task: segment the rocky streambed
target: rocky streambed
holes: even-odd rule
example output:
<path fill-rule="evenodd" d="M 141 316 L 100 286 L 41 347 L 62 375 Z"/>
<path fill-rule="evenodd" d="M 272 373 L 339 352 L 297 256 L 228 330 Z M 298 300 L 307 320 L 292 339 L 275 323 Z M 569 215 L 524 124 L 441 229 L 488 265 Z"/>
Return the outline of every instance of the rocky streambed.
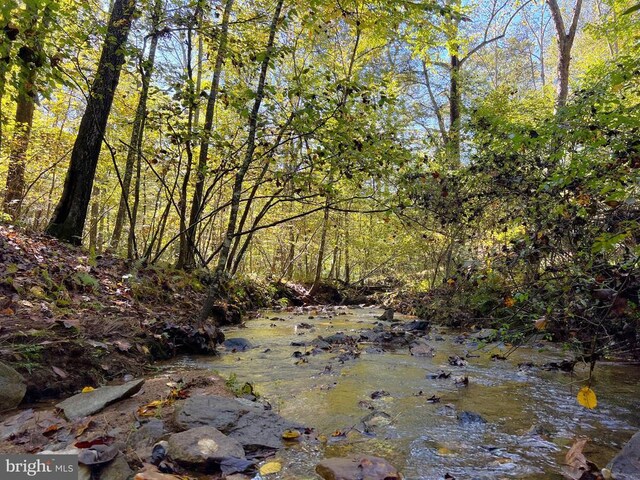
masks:
<path fill-rule="evenodd" d="M 79 454 L 81 478 L 97 480 L 174 480 L 187 478 L 376 480 L 411 479 L 561 479 L 566 454 L 577 438 L 586 436 L 590 443 L 585 455 L 602 468 L 615 456 L 640 425 L 638 397 L 639 371 L 633 366 L 600 364 L 596 370 L 598 408 L 588 411 L 577 404 L 574 397 L 588 372 L 567 353 L 536 338 L 519 350 L 498 341 L 494 330 L 460 333 L 432 328 L 427 321 L 395 315 L 378 309 L 319 307 L 269 312 L 247 322 L 245 328 L 229 328 L 220 356 L 187 357 L 163 366 L 162 372 L 145 380 L 132 380 L 83 392 L 56 404 L 47 404 L 6 414 L 0 422 L 0 452 L 63 452 Z M 610 466 L 618 479 L 638 478 L 640 436 L 636 436 Z"/>

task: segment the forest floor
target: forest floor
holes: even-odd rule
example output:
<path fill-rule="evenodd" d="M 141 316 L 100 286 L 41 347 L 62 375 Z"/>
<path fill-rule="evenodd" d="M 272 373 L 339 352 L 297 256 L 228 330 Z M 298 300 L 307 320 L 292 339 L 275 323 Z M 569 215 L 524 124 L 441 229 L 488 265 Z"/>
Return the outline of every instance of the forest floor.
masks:
<path fill-rule="evenodd" d="M 213 352 L 217 339 L 214 329 L 194 327 L 194 321 L 203 303 L 207 289 L 196 276 L 166 269 L 138 266 L 108 254 L 91 257 L 84 250 L 61 243 L 45 236 L 29 234 L 7 226 L 0 227 L 0 359 L 24 375 L 28 385 L 25 401 L 30 402 L 43 398 L 55 398 L 76 392 L 85 386 L 97 386 L 108 381 L 131 376 L 138 377 L 154 370 L 153 361 L 192 351 L 202 353 Z M 238 306 L 220 304 L 214 313 L 219 317 L 239 317 Z M 259 299 L 245 298 L 246 307 Z"/>

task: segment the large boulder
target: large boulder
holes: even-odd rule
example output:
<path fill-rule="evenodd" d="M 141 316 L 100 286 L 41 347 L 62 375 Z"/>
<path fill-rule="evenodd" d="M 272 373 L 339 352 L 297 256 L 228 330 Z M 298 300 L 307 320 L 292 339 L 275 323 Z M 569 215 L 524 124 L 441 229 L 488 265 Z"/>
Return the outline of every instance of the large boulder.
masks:
<path fill-rule="evenodd" d="M 178 464 L 201 471 L 208 472 L 217 468 L 222 461 L 228 458 L 245 458 L 245 453 L 243 447 L 238 441 L 225 435 L 214 427 L 204 426 L 171 435 L 168 440 L 168 455 Z"/>
<path fill-rule="evenodd" d="M 324 480 L 359 480 L 363 479 L 370 480 L 399 480 L 403 477 L 395 468 L 384 459 L 377 457 L 365 455 L 355 455 L 357 456 L 329 458 L 321 461 L 316 467 L 316 471 Z"/>
<path fill-rule="evenodd" d="M 4 363 L 0 362 L 0 412 L 12 409 L 18 406 L 24 397 L 26 390 L 26 384 L 23 377 L 14 369 Z"/>
<path fill-rule="evenodd" d="M 122 385 L 101 387 L 92 391 L 75 395 L 57 404 L 56 407 L 63 410 L 65 416 L 68 420 L 73 421 L 91 415 L 100 411 L 107 406 L 120 400 L 130 397 L 139 391 L 144 383 L 143 379 L 128 382 Z"/>
<path fill-rule="evenodd" d="M 640 431 L 633 436 L 618 455 L 611 461 L 608 467 L 612 475 L 615 480 L 635 480 L 640 479 Z"/>

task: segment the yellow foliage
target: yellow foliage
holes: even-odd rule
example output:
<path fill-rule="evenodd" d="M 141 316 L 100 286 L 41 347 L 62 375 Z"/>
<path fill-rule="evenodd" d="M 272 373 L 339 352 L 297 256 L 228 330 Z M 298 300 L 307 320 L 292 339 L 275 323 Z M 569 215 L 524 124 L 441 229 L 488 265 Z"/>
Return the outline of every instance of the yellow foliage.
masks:
<path fill-rule="evenodd" d="M 278 462 L 269 462 L 265 464 L 259 469 L 260 476 L 261 475 L 265 475 L 274 474 L 280 472 L 282 468 L 282 465 Z"/>
<path fill-rule="evenodd" d="M 578 403 L 586 408 L 590 409 L 594 409 L 597 405 L 597 398 L 593 390 L 587 386 L 585 386 L 579 391 L 577 395 L 577 399 Z"/>

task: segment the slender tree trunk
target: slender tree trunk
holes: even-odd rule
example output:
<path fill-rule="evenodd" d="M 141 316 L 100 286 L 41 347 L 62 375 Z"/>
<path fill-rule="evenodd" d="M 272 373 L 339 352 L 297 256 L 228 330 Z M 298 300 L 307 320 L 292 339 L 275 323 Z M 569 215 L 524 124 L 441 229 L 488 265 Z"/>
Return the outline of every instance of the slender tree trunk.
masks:
<path fill-rule="evenodd" d="M 23 88 L 18 94 L 13 142 L 9 158 L 9 165 L 6 183 L 6 191 L 4 199 L 4 211 L 10 215 L 15 221 L 19 214 L 25 187 L 25 172 L 26 158 L 32 127 L 34 111 L 34 98 L 36 94 L 33 87 L 35 79 L 35 69 L 31 68 L 23 72 L 26 76 Z"/>
<path fill-rule="evenodd" d="M 567 32 L 561 9 L 556 0 L 546 0 L 551 12 L 557 34 L 558 48 L 557 79 L 557 87 L 556 108 L 559 109 L 565 106 L 568 98 L 570 70 L 571 52 L 577 29 L 582 6 L 582 0 L 576 0 L 570 27 Z"/>
<path fill-rule="evenodd" d="M 459 83 L 461 70 L 458 56 L 454 54 L 450 59 L 450 125 L 448 137 L 448 151 L 450 158 L 455 165 L 459 165 L 460 161 L 460 132 L 461 110 L 461 96 Z"/>
<path fill-rule="evenodd" d="M 20 65 L 19 79 L 20 83 L 17 100 L 13 141 L 10 153 L 5 195 L 3 204 L 4 210 L 15 219 L 19 214 L 25 187 L 25 175 L 26 157 L 30 140 L 37 93 L 36 84 L 38 69 L 42 67 L 44 63 L 43 43 L 45 34 L 51 19 L 51 13 L 48 6 L 39 11 L 37 3 L 28 2 L 25 10 L 30 19 L 28 28 L 23 33 L 28 43 L 21 47 L 18 54 Z M 2 58 L 3 67 L 0 71 L 0 105 L 4 94 L 5 84 L 5 75 L 9 64 Z M 2 122 L 0 106 L 0 124 Z M 6 46 L 0 50 L 8 49 Z"/>
<path fill-rule="evenodd" d="M 124 48 L 133 19 L 136 5 L 135 0 L 115 0 L 108 24 L 106 36 L 96 74 L 87 102 L 87 106 L 81 122 L 71 156 L 70 164 L 65 180 L 63 192 L 52 219 L 47 229 L 47 233 L 61 240 L 75 244 L 81 244 L 86 216 L 105 129 L 124 60 Z"/>
<path fill-rule="evenodd" d="M 130 225 L 127 242 L 127 258 L 130 260 L 137 257 L 137 245 L 135 233 L 136 226 L 140 201 L 141 169 L 141 164 L 142 162 L 141 155 L 136 155 L 136 173 L 134 191 L 134 199 L 133 206 L 131 210 L 131 214 Z"/>
<path fill-rule="evenodd" d="M 191 179 L 191 171 L 193 164 L 193 140 L 194 116 L 197 110 L 196 105 L 196 96 L 193 85 L 193 68 L 192 64 L 193 42 L 193 31 L 191 26 L 187 32 L 186 61 L 188 84 L 188 106 L 187 129 L 185 145 L 185 149 L 187 157 L 186 167 L 180 192 L 179 211 L 179 238 L 178 257 L 175 268 L 184 269 L 188 263 L 193 263 L 188 260 L 190 249 L 187 234 L 188 229 L 187 206 L 188 187 Z"/>
<path fill-rule="evenodd" d="M 231 244 L 235 233 L 241 199 L 243 180 L 253 160 L 260 107 L 265 94 L 266 79 L 269 66 L 273 53 L 276 33 L 284 0 L 278 0 L 274 14 L 272 18 L 266 50 L 262 63 L 253 107 L 249 117 L 249 128 L 246 151 L 243 161 L 236 174 L 232 194 L 229 218 L 225 235 L 219 255 L 213 281 L 209 290 L 208 295 L 199 318 L 202 324 L 208 318 L 219 290 L 224 280 Z"/>
<path fill-rule="evenodd" d="M 323 220 L 320 243 L 319 247 L 313 284 L 309 292 L 309 296 L 315 294 L 319 288 L 322 276 L 322 270 L 326 245 L 326 240 L 329 222 L 329 216 L 330 212 L 329 207 L 329 199 L 327 198 L 323 216 Z"/>
<path fill-rule="evenodd" d="M 115 250 L 118 248 L 127 215 L 131 213 L 129 209 L 129 200 L 130 189 L 136 158 L 140 153 L 144 136 L 147 102 L 151 77 L 154 69 L 158 40 L 158 32 L 163 5 L 163 0 L 156 0 L 152 16 L 152 30 L 149 51 L 147 59 L 141 62 L 140 68 L 142 85 L 134 119 L 125 166 L 124 175 L 122 181 L 122 191 L 111 241 L 111 248 Z"/>
<path fill-rule="evenodd" d="M 229 20 L 234 0 L 226 0 L 220 32 L 220 41 L 217 52 L 211 86 L 207 102 L 203 135 L 200 146 L 194 193 L 190 212 L 189 227 L 186 233 L 188 251 L 185 260 L 185 267 L 190 268 L 194 266 L 197 227 L 203 208 L 203 197 L 207 166 L 209 142 L 213 127 L 215 108 L 226 50 L 228 34 Z"/>
<path fill-rule="evenodd" d="M 100 214 L 100 210 L 99 199 L 101 191 L 99 187 L 94 185 L 93 192 L 93 199 L 91 207 L 90 223 L 89 232 L 89 249 L 90 255 L 95 256 L 97 251 L 98 231 L 98 225 Z"/>

